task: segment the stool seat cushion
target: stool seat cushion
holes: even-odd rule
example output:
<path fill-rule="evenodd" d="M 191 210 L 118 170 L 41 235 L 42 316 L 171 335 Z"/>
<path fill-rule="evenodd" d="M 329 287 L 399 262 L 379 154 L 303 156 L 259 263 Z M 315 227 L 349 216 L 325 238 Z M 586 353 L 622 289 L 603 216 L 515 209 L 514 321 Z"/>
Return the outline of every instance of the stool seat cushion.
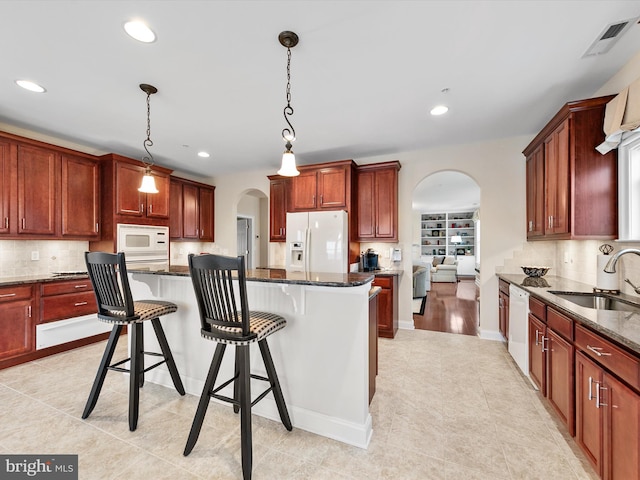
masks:
<path fill-rule="evenodd" d="M 127 317 L 124 310 L 108 310 L 110 316 L 98 315 L 99 319 L 107 323 L 118 324 L 127 324 L 135 322 L 140 322 L 160 317 L 177 311 L 178 307 L 175 303 L 165 301 L 147 300 L 134 301 L 134 317 Z"/>
<path fill-rule="evenodd" d="M 201 332 L 202 337 L 211 340 L 221 343 L 236 345 L 244 345 L 255 342 L 261 341 L 273 333 L 285 327 L 287 321 L 281 316 L 273 313 L 258 311 L 249 311 L 250 333 L 250 338 L 242 337 L 242 329 L 237 327 L 228 327 L 211 325 L 212 332 L 202 329 Z M 220 338 L 214 333 L 217 331 L 239 335 L 237 339 Z"/>

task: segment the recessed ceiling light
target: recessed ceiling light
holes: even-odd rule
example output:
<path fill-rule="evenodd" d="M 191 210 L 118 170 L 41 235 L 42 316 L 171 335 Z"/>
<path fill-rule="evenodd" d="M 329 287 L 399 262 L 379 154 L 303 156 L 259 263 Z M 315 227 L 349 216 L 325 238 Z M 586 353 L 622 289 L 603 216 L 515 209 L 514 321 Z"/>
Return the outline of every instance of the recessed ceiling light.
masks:
<path fill-rule="evenodd" d="M 204 158 L 209 158 L 210 156 L 209 152 L 201 151 L 197 153 L 198 156 Z"/>
<path fill-rule="evenodd" d="M 443 105 L 439 105 L 431 109 L 430 114 L 436 116 L 441 115 L 447 112 L 449 108 Z"/>
<path fill-rule="evenodd" d="M 33 82 L 26 80 L 16 80 L 16 84 L 25 89 L 34 92 L 39 93 L 43 93 L 47 90 L 45 88 Z"/>
<path fill-rule="evenodd" d="M 133 38 L 141 42 L 148 43 L 154 42 L 156 39 L 156 35 L 144 22 L 135 20 L 125 23 L 124 28 L 127 34 Z"/>

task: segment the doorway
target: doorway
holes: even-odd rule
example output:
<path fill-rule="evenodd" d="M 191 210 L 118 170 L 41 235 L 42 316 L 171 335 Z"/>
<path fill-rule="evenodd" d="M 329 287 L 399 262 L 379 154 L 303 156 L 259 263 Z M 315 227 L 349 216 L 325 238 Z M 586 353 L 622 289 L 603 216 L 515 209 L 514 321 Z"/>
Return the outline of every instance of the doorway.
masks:
<path fill-rule="evenodd" d="M 480 268 L 479 234 L 480 188 L 473 178 L 463 173 L 455 171 L 440 171 L 425 177 L 415 188 L 412 197 L 413 238 L 412 245 L 413 264 L 426 267 L 430 274 L 422 310 L 413 314 L 414 328 L 477 336 L 479 324 L 478 302 L 479 290 L 475 280 Z"/>
<path fill-rule="evenodd" d="M 237 218 L 237 256 L 245 256 L 245 265 L 247 269 L 253 269 L 253 241 L 252 243 L 253 235 L 253 223 L 252 218 L 239 216 Z"/>

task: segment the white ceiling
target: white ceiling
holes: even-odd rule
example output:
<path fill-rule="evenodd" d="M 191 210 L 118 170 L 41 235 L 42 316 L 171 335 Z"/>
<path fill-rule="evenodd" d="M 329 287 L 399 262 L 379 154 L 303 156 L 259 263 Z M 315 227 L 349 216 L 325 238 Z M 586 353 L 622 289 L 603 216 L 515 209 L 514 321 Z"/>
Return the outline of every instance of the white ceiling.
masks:
<path fill-rule="evenodd" d="M 300 164 L 385 154 L 537 132 L 564 102 L 590 96 L 639 50 L 640 26 L 634 24 L 607 55 L 582 59 L 583 54 L 608 23 L 640 16 L 639 1 L 292 1 L 0 1 L 0 43 L 3 47 L 0 74 L 0 122 L 87 146 L 89 150 L 113 152 L 141 159 L 146 129 L 145 95 L 137 85 L 150 82 L 160 90 L 151 100 L 151 135 L 156 162 L 187 173 L 209 176 L 258 168 L 277 171 L 283 146 L 280 134 L 284 124 L 286 50 L 276 40 L 280 31 L 293 29 L 301 39 L 292 52 L 292 102 L 297 139 L 293 147 Z M 143 18 L 159 36 L 153 44 L 141 44 L 125 35 L 122 25 L 131 18 Z M 39 95 L 19 89 L 13 81 L 24 77 L 44 85 L 48 92 Z M 447 116 L 430 117 L 430 108 L 443 101 L 451 107 Z M 211 159 L 197 158 L 197 150 L 209 150 Z"/>

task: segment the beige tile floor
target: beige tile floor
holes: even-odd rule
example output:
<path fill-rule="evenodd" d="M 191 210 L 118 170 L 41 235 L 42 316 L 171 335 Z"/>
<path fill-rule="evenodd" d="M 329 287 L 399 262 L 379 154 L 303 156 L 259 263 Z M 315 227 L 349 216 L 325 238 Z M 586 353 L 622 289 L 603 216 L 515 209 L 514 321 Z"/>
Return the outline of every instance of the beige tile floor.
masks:
<path fill-rule="evenodd" d="M 373 439 L 367 451 L 296 429 L 289 433 L 279 423 L 254 416 L 254 479 L 466 479 L 597 479 L 564 427 L 559 425 L 509 357 L 503 345 L 473 337 L 418 330 L 400 331 L 394 340 L 381 339 L 377 392 L 371 407 L 374 429 Z M 141 415 L 137 431 L 129 433 L 127 419 L 127 381 L 123 374 L 110 372 L 95 410 L 86 422 L 80 418 L 104 345 L 102 343 L 0 371 L 0 452 L 22 454 L 78 454 L 80 479 L 241 479 L 238 417 L 227 407 L 212 402 L 199 441 L 189 457 L 181 455 L 196 407 L 197 396 L 181 397 L 173 390 L 147 383 L 141 394 Z"/>

